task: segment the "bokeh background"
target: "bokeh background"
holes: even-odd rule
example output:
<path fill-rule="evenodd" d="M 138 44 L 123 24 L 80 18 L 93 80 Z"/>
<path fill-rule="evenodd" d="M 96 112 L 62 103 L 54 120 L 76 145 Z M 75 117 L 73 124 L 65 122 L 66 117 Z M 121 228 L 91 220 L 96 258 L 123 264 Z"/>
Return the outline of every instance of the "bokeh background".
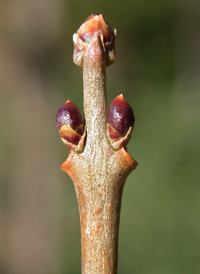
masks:
<path fill-rule="evenodd" d="M 58 108 L 68 99 L 76 103 L 83 112 L 82 101 L 82 71 L 72 63 L 73 46 L 72 37 L 78 26 L 92 13 L 103 13 L 110 25 L 117 28 L 118 34 L 116 42 L 117 58 L 115 63 L 107 69 L 108 104 L 116 96 L 123 92 L 125 97 L 133 107 L 136 118 L 135 129 L 128 147 L 129 153 L 139 162 L 139 166 L 129 177 L 125 186 L 122 204 L 119 241 L 119 274 L 127 273 L 148 274 L 200 274 L 200 107 L 200 4 L 194 0 L 173 1 L 147 0 L 124 1 L 32 0 L 17 0 L 15 1 L 1 1 L 0 32 L 0 118 L 1 122 L 0 139 L 0 241 L 0 274 L 81 274 L 80 233 L 78 207 L 74 188 L 70 178 L 58 168 L 68 155 L 68 150 L 61 142 L 55 126 L 55 118 Z"/>

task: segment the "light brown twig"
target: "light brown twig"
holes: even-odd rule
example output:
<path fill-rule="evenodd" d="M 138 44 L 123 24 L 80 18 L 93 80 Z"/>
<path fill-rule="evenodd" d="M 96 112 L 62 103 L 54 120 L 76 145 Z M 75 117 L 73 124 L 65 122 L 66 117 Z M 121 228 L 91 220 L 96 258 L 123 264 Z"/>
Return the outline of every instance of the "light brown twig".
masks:
<path fill-rule="evenodd" d="M 101 15 L 92 15 L 79 29 L 74 36 L 75 51 L 74 52 L 74 62 L 83 68 L 84 98 L 85 130 L 84 143 L 82 139 L 82 148 L 81 153 L 77 153 L 71 148 L 68 157 L 61 167 L 72 179 L 75 187 L 79 205 L 81 228 L 82 262 L 82 274 L 112 274 L 117 273 L 118 247 L 118 235 L 121 199 L 124 184 L 127 177 L 132 170 L 136 168 L 137 163 L 127 152 L 121 143 L 118 150 L 112 148 L 112 145 L 109 140 L 107 127 L 108 119 L 106 97 L 106 66 L 112 63 L 115 59 L 114 46 L 116 31 L 112 32 Z M 129 139 L 132 129 L 130 127 L 128 136 L 122 137 Z"/>

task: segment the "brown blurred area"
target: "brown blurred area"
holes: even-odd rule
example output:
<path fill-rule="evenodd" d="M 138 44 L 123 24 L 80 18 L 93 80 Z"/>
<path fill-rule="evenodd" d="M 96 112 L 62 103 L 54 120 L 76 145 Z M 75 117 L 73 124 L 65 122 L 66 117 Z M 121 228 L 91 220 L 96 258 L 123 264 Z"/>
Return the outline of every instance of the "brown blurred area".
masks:
<path fill-rule="evenodd" d="M 0 32 L 0 120 L 1 124 L 0 145 L 0 274 L 49 274 L 80 273 L 80 234 L 78 208 L 73 185 L 67 175 L 61 172 L 59 167 L 66 158 L 69 151 L 61 142 L 55 127 L 55 117 L 58 109 L 68 98 L 82 108 L 82 90 L 81 69 L 76 67 L 72 61 L 73 46 L 72 35 L 80 24 L 84 20 L 93 12 L 102 12 L 110 25 L 118 29 L 116 63 L 108 69 L 108 103 L 121 92 L 134 108 L 136 119 L 136 126 L 128 150 L 140 164 L 128 180 L 124 193 L 121 218 L 119 256 L 119 273 L 161 274 L 200 273 L 200 231 L 199 167 L 200 159 L 200 117 L 199 105 L 200 99 L 200 38 L 199 34 L 200 20 L 200 5 L 194 1 L 156 1 L 152 3 L 145 0 L 141 1 L 107 2 L 60 0 L 18 0 L 14 1 L 1 1 Z"/>
<path fill-rule="evenodd" d="M 63 19 L 62 2 L 51 0 L 37 1 L 22 1 L 4 1 L 1 5 L 0 30 L 1 34 L 0 53 L 0 80 L 1 152 L 1 241 L 0 255 L 1 259 L 0 273 L 26 274 L 30 273 L 60 273 L 59 249 L 61 245 L 61 204 L 62 190 L 60 182 L 59 166 L 60 161 L 57 149 L 55 145 L 56 131 L 54 127 L 55 119 L 55 113 L 48 97 L 48 93 L 56 92 L 56 83 L 54 79 L 45 82 L 42 76 L 41 66 L 47 53 L 55 49 Z"/>

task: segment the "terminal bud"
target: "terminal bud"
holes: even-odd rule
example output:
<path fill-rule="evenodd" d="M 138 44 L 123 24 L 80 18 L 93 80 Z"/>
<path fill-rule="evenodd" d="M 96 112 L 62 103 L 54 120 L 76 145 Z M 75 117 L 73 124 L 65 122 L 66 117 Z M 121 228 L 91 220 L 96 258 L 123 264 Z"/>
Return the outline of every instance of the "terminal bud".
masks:
<path fill-rule="evenodd" d="M 110 107 L 108 115 L 108 136 L 111 144 L 114 149 L 117 150 L 126 145 L 129 140 L 130 139 L 132 130 L 134 126 L 135 119 L 133 111 L 131 107 L 125 99 L 124 100 L 123 94 L 121 94 L 114 99 L 111 104 Z"/>
<path fill-rule="evenodd" d="M 68 100 L 67 100 L 65 104 L 61 106 L 57 113 L 56 120 L 56 126 L 58 130 L 62 140 L 64 144 L 70 148 L 71 148 L 77 152 L 82 152 L 83 150 L 84 140 L 83 140 L 85 136 L 84 131 L 84 123 L 80 112 L 78 108 L 75 104 Z"/>
<path fill-rule="evenodd" d="M 93 14 L 89 16 L 82 25 L 78 28 L 77 33 L 78 37 L 83 41 L 89 43 L 91 40 L 93 36 L 95 31 L 100 31 L 103 36 L 105 42 L 107 42 L 111 40 L 111 37 L 112 31 L 110 27 L 105 21 L 102 15 L 103 14 Z"/>
<path fill-rule="evenodd" d="M 74 52 L 73 57 L 74 61 L 78 66 L 82 66 L 83 62 L 84 55 L 89 44 L 92 43 L 92 39 L 97 35 L 100 39 L 104 54 L 106 58 L 106 64 L 107 66 L 111 64 L 115 61 L 115 52 L 114 45 L 116 34 L 116 29 L 112 30 L 110 26 L 108 25 L 104 19 L 102 14 L 92 14 L 81 24 L 77 31 L 73 36 L 74 46 Z"/>

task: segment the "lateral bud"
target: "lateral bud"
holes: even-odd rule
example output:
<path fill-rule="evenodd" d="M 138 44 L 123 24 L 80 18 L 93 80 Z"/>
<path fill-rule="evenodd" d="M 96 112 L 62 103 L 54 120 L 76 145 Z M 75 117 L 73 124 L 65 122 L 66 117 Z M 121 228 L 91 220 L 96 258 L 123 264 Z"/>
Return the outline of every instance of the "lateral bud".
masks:
<path fill-rule="evenodd" d="M 118 150 L 125 146 L 128 142 L 131 136 L 135 121 L 135 119 L 133 111 L 131 107 L 125 99 L 124 98 L 122 93 L 121 95 L 117 96 L 111 103 L 109 110 L 108 117 L 107 131 L 108 137 L 112 147 L 114 150 Z"/>
<path fill-rule="evenodd" d="M 84 149 L 85 140 L 86 132 L 84 129 L 84 123 L 80 112 L 78 108 L 75 104 L 68 100 L 67 99 L 66 103 L 61 106 L 57 113 L 56 120 L 56 126 L 59 132 L 62 142 L 68 147 L 78 153 L 81 153 Z"/>

